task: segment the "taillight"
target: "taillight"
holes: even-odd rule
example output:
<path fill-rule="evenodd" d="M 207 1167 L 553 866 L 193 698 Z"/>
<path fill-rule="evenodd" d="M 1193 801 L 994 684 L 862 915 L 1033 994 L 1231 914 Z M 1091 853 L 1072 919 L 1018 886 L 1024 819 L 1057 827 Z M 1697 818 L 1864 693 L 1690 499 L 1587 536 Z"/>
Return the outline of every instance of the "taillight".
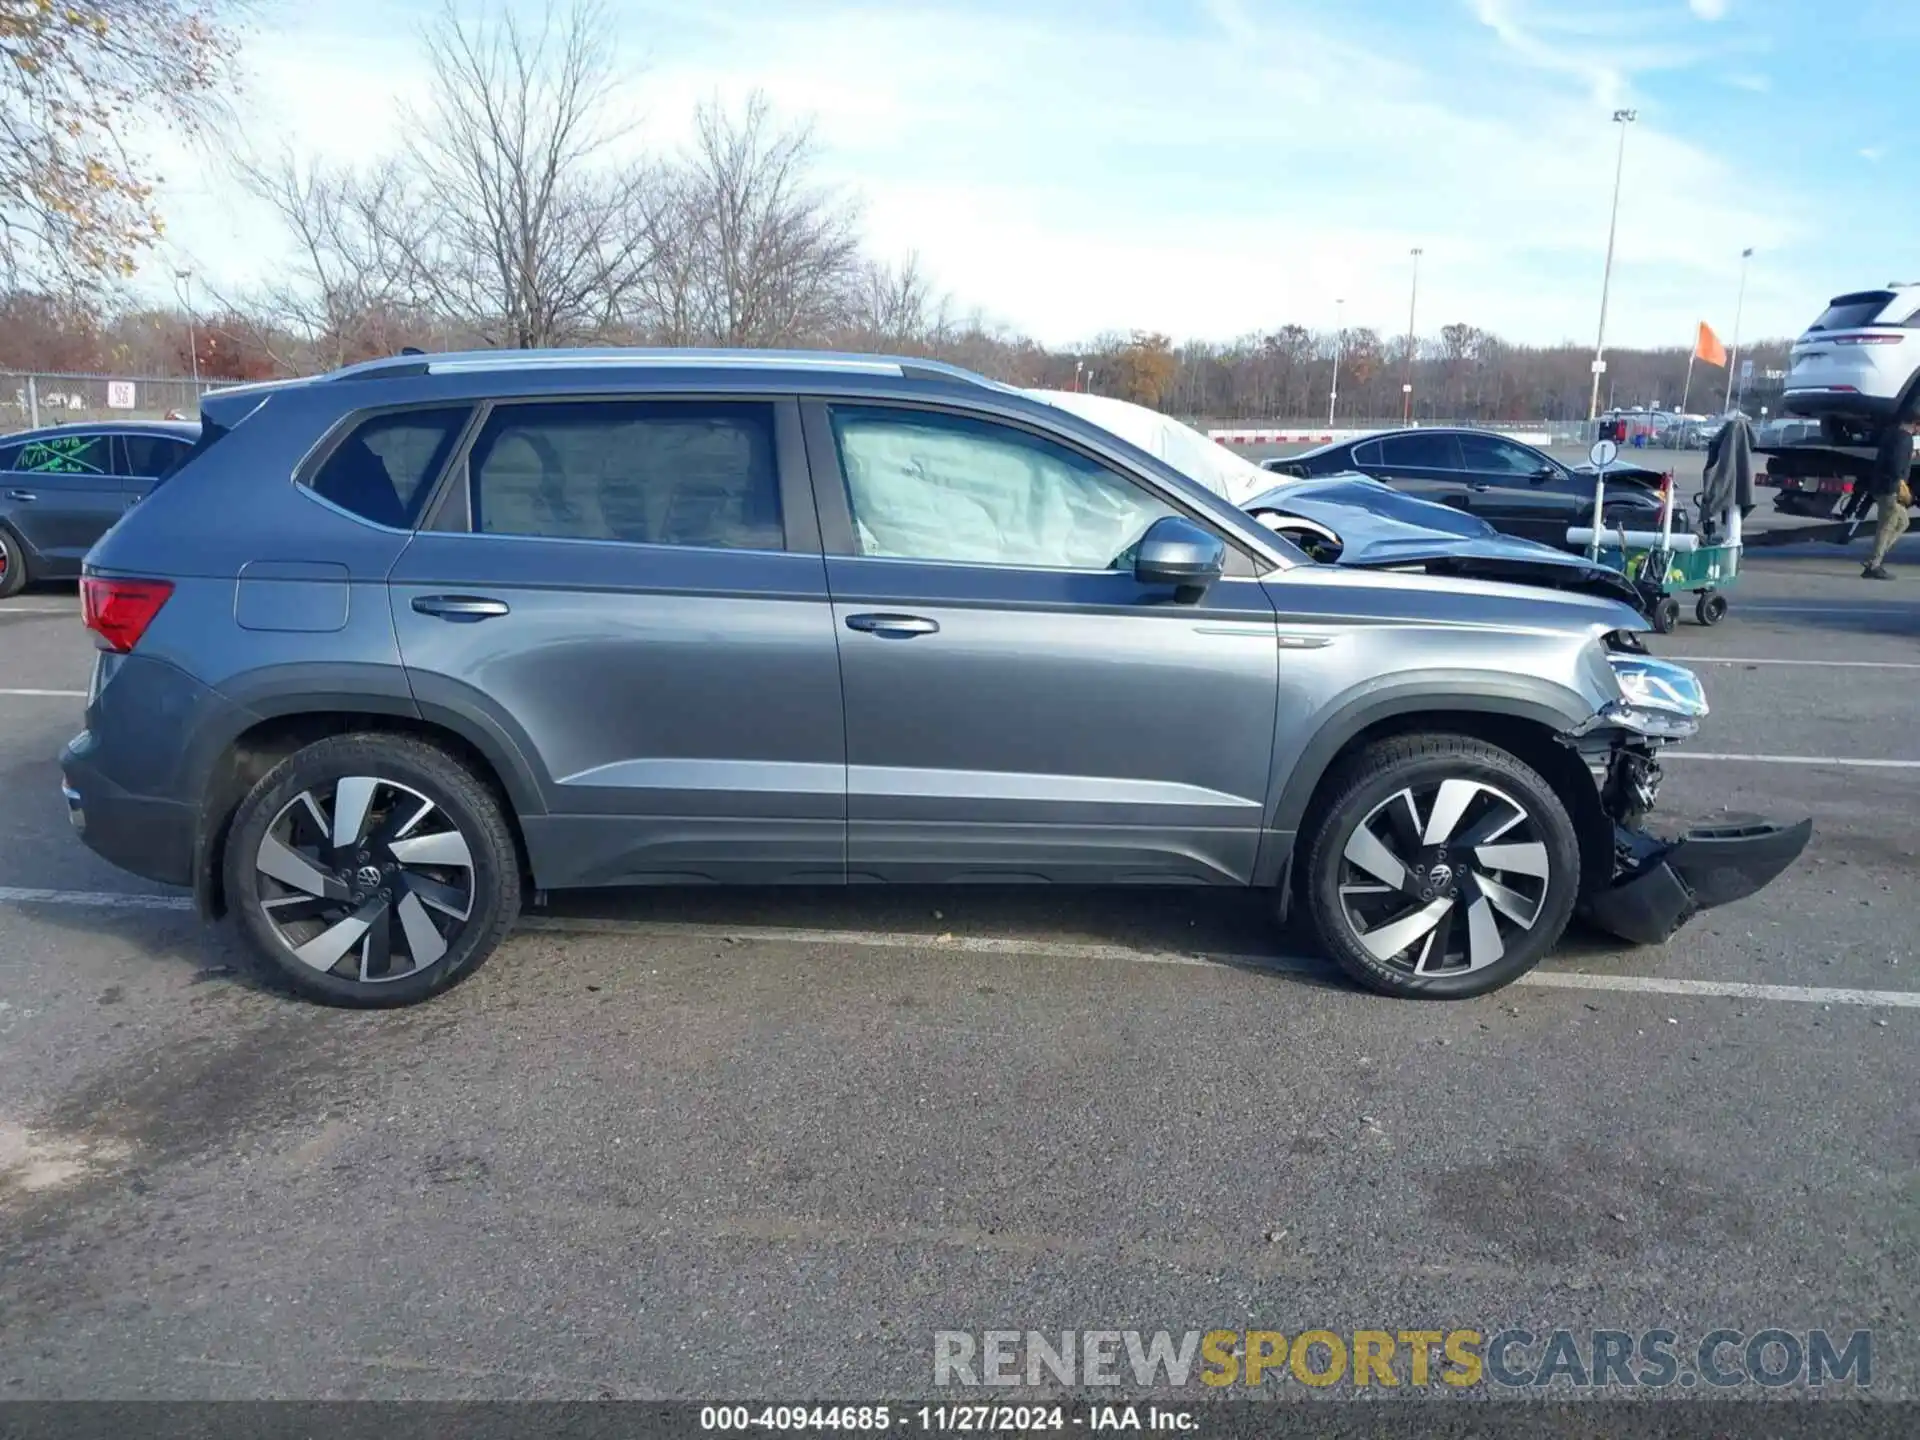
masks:
<path fill-rule="evenodd" d="M 97 636 L 100 647 L 125 654 L 134 648 L 172 593 L 173 585 L 169 581 L 85 577 L 81 582 L 82 616 L 84 625 Z"/>

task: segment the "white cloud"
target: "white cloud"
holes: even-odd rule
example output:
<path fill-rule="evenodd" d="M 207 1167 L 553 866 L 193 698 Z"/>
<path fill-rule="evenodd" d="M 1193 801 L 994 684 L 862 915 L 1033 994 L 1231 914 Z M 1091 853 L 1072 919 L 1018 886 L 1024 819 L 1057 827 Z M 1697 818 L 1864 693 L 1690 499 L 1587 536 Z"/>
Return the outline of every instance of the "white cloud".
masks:
<path fill-rule="evenodd" d="M 1689 6 L 1693 14 L 1701 20 L 1710 22 L 1722 19 L 1727 13 L 1729 0 L 1689 0 Z"/>
<path fill-rule="evenodd" d="M 1758 94 L 1769 93 L 1773 87 L 1771 77 L 1763 73 L 1751 72 L 1732 73 L 1725 77 L 1726 83 L 1736 88 Z"/>
<path fill-rule="evenodd" d="M 1877 163 L 1885 157 L 1887 151 L 1882 147 L 1865 147 L 1858 151 L 1859 157 L 1871 163 Z"/>

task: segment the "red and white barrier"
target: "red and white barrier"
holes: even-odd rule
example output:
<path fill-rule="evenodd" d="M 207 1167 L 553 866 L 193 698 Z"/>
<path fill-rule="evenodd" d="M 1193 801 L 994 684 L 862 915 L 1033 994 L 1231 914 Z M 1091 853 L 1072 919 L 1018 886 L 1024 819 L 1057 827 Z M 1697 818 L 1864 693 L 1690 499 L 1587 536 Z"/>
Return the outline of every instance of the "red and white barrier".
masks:
<path fill-rule="evenodd" d="M 1298 444 L 1321 445 L 1347 441 L 1385 432 L 1377 429 L 1326 429 L 1231 428 L 1208 430 L 1208 438 L 1228 447 L 1277 444 Z M 1552 442 L 1552 435 L 1544 430 L 1515 430 L 1487 431 L 1518 442 L 1538 446 L 1549 446 Z"/>

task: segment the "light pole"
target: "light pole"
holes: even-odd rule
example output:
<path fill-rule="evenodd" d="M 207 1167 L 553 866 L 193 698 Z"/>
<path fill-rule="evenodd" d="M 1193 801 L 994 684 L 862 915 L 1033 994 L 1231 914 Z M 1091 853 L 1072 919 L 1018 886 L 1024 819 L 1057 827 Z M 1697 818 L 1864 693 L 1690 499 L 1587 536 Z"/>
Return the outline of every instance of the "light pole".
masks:
<path fill-rule="evenodd" d="M 1413 389 L 1413 378 L 1415 355 L 1415 318 L 1416 314 L 1419 261 L 1423 252 L 1420 247 L 1415 247 L 1410 251 L 1413 262 L 1406 358 L 1406 373 L 1403 385 L 1403 424 L 1410 424 Z"/>
<path fill-rule="evenodd" d="M 1344 348 L 1343 314 L 1344 299 L 1336 299 L 1336 323 L 1335 350 L 1333 360 L 1333 369 L 1330 387 L 1328 422 L 1329 428 L 1333 425 L 1337 403 L 1339 371 Z"/>
<path fill-rule="evenodd" d="M 1605 371 L 1604 348 L 1605 328 L 1617 224 L 1618 209 L 1624 165 L 1624 149 L 1628 126 L 1637 119 L 1637 110 L 1621 109 L 1613 111 L 1612 120 L 1621 126 L 1616 166 L 1616 179 L 1614 188 L 1605 263 L 1595 356 L 1592 365 L 1592 383 L 1589 422 L 1597 418 L 1600 377 Z"/>
<path fill-rule="evenodd" d="M 1728 367 L 1727 392 L 1723 402 L 1723 414 L 1731 411 L 1735 372 L 1739 363 L 1740 333 L 1748 265 L 1753 252 L 1752 246 L 1742 250 L 1742 262 L 1731 354 Z"/>
<path fill-rule="evenodd" d="M 187 316 L 189 335 L 189 352 L 191 372 L 195 390 L 196 404 L 199 390 L 199 377 L 197 359 L 197 338 L 191 294 L 192 270 L 183 268 L 175 271 L 175 277 L 184 283 L 184 304 Z"/>

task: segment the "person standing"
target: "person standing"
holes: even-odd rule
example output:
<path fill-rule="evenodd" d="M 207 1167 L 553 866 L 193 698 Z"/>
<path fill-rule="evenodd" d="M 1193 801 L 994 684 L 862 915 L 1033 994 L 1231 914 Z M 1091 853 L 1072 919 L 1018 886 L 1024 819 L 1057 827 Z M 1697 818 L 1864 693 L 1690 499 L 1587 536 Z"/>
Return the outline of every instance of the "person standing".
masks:
<path fill-rule="evenodd" d="M 1863 573 L 1864 578 L 1884 581 L 1895 577 L 1884 567 L 1884 560 L 1894 544 L 1910 525 L 1908 510 L 1913 501 L 1908 481 L 1913 461 L 1913 436 L 1920 431 L 1920 417 L 1912 417 L 1887 426 L 1882 438 L 1868 484 L 1869 491 L 1877 506 L 1877 525 L 1874 543 Z"/>

